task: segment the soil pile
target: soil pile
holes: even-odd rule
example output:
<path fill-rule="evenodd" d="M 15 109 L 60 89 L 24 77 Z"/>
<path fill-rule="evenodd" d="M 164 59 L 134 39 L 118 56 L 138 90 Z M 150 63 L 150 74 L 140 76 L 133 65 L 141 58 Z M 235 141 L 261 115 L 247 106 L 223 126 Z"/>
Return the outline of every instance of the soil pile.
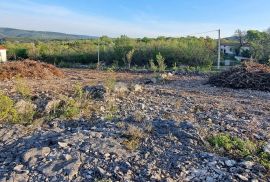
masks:
<path fill-rule="evenodd" d="M 1 63 L 0 66 L 0 80 L 7 80 L 11 79 L 15 77 L 29 78 L 40 79 L 49 79 L 57 77 L 63 77 L 64 73 L 59 69 L 52 65 L 44 63 L 37 61 L 29 60 L 25 60 L 23 61 L 18 61 Z"/>
<path fill-rule="evenodd" d="M 216 86 L 222 87 L 226 87 L 240 89 L 249 89 L 266 91 L 270 91 L 270 68 L 269 66 L 253 62 L 244 62 L 242 65 L 232 68 L 229 70 L 224 71 L 216 75 L 210 77 L 208 83 L 209 83 Z"/>

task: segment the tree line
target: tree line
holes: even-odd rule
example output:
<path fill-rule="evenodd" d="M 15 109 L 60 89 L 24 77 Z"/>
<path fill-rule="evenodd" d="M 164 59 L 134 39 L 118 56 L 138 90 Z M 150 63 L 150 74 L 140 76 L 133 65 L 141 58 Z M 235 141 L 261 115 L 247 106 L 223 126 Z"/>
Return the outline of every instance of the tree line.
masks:
<path fill-rule="evenodd" d="M 103 36 L 98 39 L 82 40 L 73 40 L 65 41 L 61 40 L 18 42 L 20 41 L 6 41 L 5 45 L 8 50 L 7 54 L 9 60 L 28 59 L 39 60 L 61 66 L 79 64 L 98 64 L 98 49 L 99 47 L 100 63 L 108 66 L 112 65 L 116 66 L 129 68 L 134 66 L 143 67 L 158 65 L 158 60 L 164 57 L 164 64 L 168 67 L 186 66 L 210 68 L 217 61 L 217 40 L 209 38 L 186 37 L 176 38 L 167 37 L 149 38 L 134 39 L 126 36 L 122 36 L 118 38 L 110 38 L 106 36 Z M 270 55 L 270 31 L 263 32 L 256 30 L 242 31 L 237 29 L 234 41 L 239 41 L 240 45 L 247 44 L 250 46 L 250 51 L 247 55 L 263 63 L 267 63 Z"/>

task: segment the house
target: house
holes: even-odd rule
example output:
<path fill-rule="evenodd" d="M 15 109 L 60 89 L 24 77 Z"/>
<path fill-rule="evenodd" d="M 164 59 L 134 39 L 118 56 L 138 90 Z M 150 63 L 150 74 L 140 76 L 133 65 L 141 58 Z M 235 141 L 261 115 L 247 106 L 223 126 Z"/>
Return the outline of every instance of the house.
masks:
<path fill-rule="evenodd" d="M 7 61 L 6 48 L 0 45 L 0 62 L 6 62 Z"/>
<path fill-rule="evenodd" d="M 221 51 L 224 55 L 235 56 L 240 56 L 245 52 L 250 50 L 250 46 L 247 44 L 246 44 L 242 46 L 238 43 L 224 43 L 222 44 L 221 45 Z"/>

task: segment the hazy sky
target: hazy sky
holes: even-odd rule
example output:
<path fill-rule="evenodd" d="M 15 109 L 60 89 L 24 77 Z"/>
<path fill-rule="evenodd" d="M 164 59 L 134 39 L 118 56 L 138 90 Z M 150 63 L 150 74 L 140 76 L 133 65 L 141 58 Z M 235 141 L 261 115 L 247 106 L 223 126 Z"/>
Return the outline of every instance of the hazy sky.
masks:
<path fill-rule="evenodd" d="M 91 35 L 99 36 L 104 35 L 115 37 L 124 34 L 133 37 L 141 37 L 148 36 L 152 37 L 161 36 L 180 36 L 212 30 L 221 29 L 223 37 L 232 35 L 236 29 L 253 29 L 264 30 L 270 27 L 270 0 L 0 0 L 0 27 L 6 27 L 36 30 L 55 31 L 67 33 Z M 201 35 L 217 36 L 215 32 Z"/>

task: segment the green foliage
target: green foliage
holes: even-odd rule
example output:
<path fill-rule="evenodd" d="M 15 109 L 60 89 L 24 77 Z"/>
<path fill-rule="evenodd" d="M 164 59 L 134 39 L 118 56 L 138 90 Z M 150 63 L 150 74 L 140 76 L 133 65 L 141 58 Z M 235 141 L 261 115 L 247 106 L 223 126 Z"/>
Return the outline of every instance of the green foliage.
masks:
<path fill-rule="evenodd" d="M 0 93 L 0 122 L 8 122 L 22 124 L 31 124 L 33 121 L 35 113 L 36 113 L 34 108 L 32 104 L 26 102 L 26 105 L 25 103 L 24 108 L 16 108 L 14 104 L 14 102 L 11 98 L 7 96 L 2 93 Z"/>
<path fill-rule="evenodd" d="M 64 106 L 62 111 L 63 111 L 62 115 L 64 118 L 71 119 L 79 115 L 80 114 L 80 110 L 76 102 L 77 101 L 72 98 L 68 98 L 70 99 L 66 100 L 66 102 Z"/>
<path fill-rule="evenodd" d="M 162 56 L 160 52 L 158 52 L 160 53 L 156 55 L 156 60 L 158 64 L 158 68 L 159 72 L 164 72 L 165 71 L 167 66 L 166 66 L 165 62 L 165 58 Z"/>
<path fill-rule="evenodd" d="M 9 121 L 13 119 L 13 116 L 16 112 L 14 108 L 14 104 L 13 100 L 9 97 L 5 95 L 1 92 L 0 93 L 0 122 L 7 121 Z"/>
<path fill-rule="evenodd" d="M 99 45 L 100 43 L 100 60 L 107 65 L 115 64 L 118 66 L 125 66 L 131 63 L 142 67 L 147 65 L 149 60 L 154 57 L 159 53 L 164 57 L 166 57 L 165 64 L 169 67 L 173 67 L 174 62 L 178 65 L 201 66 L 206 66 L 211 65 L 216 58 L 216 42 L 212 39 L 208 39 L 192 37 L 182 38 L 162 38 L 152 39 L 148 38 L 140 39 L 132 39 L 126 36 L 121 36 L 120 38 L 112 39 L 104 36 L 100 38 Z M 21 42 L 9 41 L 5 43 L 5 46 L 8 50 L 8 58 L 12 60 L 20 58 L 27 58 L 36 59 L 60 66 L 61 67 L 71 67 L 78 64 L 97 64 L 97 50 L 98 40 L 94 39 L 92 40 L 73 40 L 67 41 L 63 40 L 43 41 Z M 127 53 L 133 53 L 132 59 L 127 58 Z M 116 59 L 116 63 L 112 61 Z"/>
<path fill-rule="evenodd" d="M 149 60 L 150 70 L 152 70 L 150 71 L 157 72 L 158 68 L 155 64 L 153 59 L 151 59 Z"/>
<path fill-rule="evenodd" d="M 174 63 L 173 68 L 172 67 L 173 71 L 178 71 L 178 68 L 176 63 Z"/>
<path fill-rule="evenodd" d="M 268 169 L 270 169 L 270 154 L 265 152 L 261 152 L 260 154 L 259 152 L 259 162 Z"/>
<path fill-rule="evenodd" d="M 234 155 L 244 157 L 251 155 L 255 153 L 257 148 L 256 144 L 249 140 L 243 140 L 239 138 L 235 137 L 232 137 L 227 134 L 219 134 L 215 136 L 213 136 L 208 139 L 209 143 L 217 149 L 223 148 L 224 149 L 228 152 Z"/>
<path fill-rule="evenodd" d="M 226 134 L 218 134 L 220 135 L 210 137 L 208 140 L 210 144 L 216 148 L 223 148 L 227 150 L 231 150 L 233 146 L 233 144 L 230 136 Z"/>
<path fill-rule="evenodd" d="M 267 63 L 268 60 L 270 55 L 270 33 L 257 31 L 258 30 L 250 30 L 248 31 L 247 32 L 247 40 L 249 44 L 251 47 L 251 53 L 252 57 L 258 60 L 263 63 Z"/>
<path fill-rule="evenodd" d="M 129 51 L 126 56 L 128 64 L 128 68 L 130 69 L 131 68 L 131 64 L 132 60 L 135 50 L 133 49 Z"/>
<path fill-rule="evenodd" d="M 55 118 L 72 119 L 77 118 L 80 114 L 80 107 L 79 102 L 78 102 L 73 98 L 71 98 L 63 97 L 62 101 L 59 104 L 55 106 L 54 111 L 53 113 L 50 113 L 49 119 Z"/>

